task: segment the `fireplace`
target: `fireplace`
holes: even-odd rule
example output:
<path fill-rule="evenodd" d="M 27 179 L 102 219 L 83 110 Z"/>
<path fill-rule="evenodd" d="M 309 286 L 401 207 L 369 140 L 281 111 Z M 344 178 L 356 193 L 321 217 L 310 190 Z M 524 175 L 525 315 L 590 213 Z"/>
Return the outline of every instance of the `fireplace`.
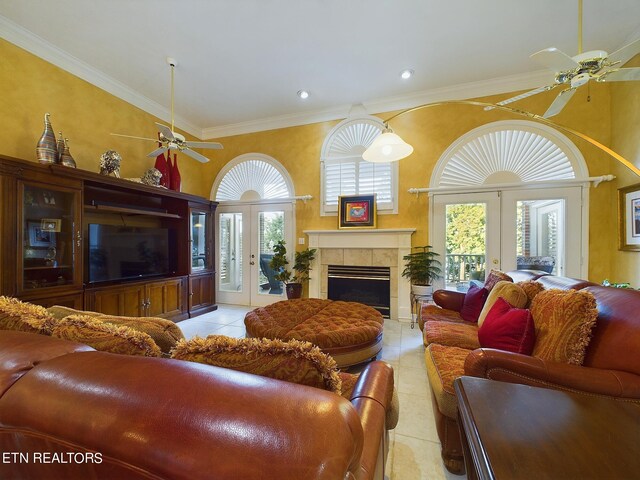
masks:
<path fill-rule="evenodd" d="M 362 266 L 338 265 L 328 265 L 328 287 L 327 298 L 333 300 L 349 301 L 362 303 L 371 306 L 380 312 L 384 318 L 390 318 L 390 279 L 390 267 Z"/>
<path fill-rule="evenodd" d="M 416 229 L 359 229 L 357 230 L 307 230 L 303 231 L 309 236 L 309 247 L 317 249 L 316 258 L 312 265 L 311 277 L 309 284 L 309 297 L 314 298 L 329 298 L 328 271 L 329 266 L 346 266 L 385 267 L 389 269 L 389 284 L 386 288 L 390 295 L 390 318 L 409 322 L 411 318 L 410 297 L 410 285 L 407 279 L 399 275 L 403 267 L 403 256 L 411 252 L 411 236 Z"/>

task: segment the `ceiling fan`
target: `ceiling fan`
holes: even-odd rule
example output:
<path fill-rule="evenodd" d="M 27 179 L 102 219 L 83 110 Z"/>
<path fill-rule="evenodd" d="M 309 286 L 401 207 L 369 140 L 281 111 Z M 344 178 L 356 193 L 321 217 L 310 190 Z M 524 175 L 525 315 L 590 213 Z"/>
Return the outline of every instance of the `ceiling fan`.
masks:
<path fill-rule="evenodd" d="M 578 13 L 578 54 L 572 57 L 553 47 L 542 50 L 531 55 L 538 62 L 555 72 L 554 83 L 540 87 L 497 103 L 497 105 L 506 105 L 537 94 L 548 91 L 561 86 L 565 87 L 558 95 L 543 115 L 544 118 L 549 118 L 559 113 L 569 101 L 579 87 L 586 84 L 591 80 L 599 82 L 624 81 L 640 80 L 640 67 L 630 68 L 619 68 L 625 63 L 640 52 L 640 39 L 633 42 L 621 48 L 610 54 L 602 50 L 597 50 L 582 52 L 582 0 L 579 0 Z"/>
<path fill-rule="evenodd" d="M 223 147 L 220 143 L 214 142 L 205 142 L 187 141 L 184 136 L 174 131 L 174 69 L 176 65 L 176 61 L 168 56 L 167 61 L 171 68 L 171 127 L 155 122 L 159 130 L 158 139 L 154 139 L 113 133 L 111 135 L 151 141 L 160 143 L 160 147 L 146 155 L 149 157 L 155 157 L 169 150 L 177 150 L 203 163 L 207 163 L 209 159 L 199 153 L 192 150 L 192 148 L 215 149 L 222 149 Z"/>

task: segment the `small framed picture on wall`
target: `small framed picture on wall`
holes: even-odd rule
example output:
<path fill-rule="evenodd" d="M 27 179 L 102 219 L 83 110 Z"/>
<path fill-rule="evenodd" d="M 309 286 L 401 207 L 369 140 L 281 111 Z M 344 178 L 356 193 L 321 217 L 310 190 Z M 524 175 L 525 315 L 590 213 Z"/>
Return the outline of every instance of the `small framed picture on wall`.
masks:
<path fill-rule="evenodd" d="M 619 238 L 619 250 L 640 251 L 640 184 L 635 184 L 618 190 Z"/>
<path fill-rule="evenodd" d="M 376 194 L 370 195 L 339 196 L 339 212 L 338 210 L 339 223 L 338 227 L 341 229 L 346 228 L 376 228 Z"/>

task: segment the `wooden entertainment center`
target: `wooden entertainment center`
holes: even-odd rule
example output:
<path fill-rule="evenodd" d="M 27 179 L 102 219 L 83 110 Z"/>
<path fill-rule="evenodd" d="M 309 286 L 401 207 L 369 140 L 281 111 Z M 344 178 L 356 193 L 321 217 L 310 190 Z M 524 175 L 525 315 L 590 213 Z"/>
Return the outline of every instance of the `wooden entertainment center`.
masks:
<path fill-rule="evenodd" d="M 44 306 L 61 305 L 115 315 L 136 316 L 159 316 L 178 321 L 216 309 L 214 283 L 214 226 L 213 217 L 217 204 L 205 198 L 59 165 L 43 165 L 0 155 L 0 293 Z M 113 261 L 105 257 L 93 242 L 90 259 L 89 228 L 91 224 L 111 226 L 125 236 L 118 241 L 140 251 L 142 262 L 127 262 L 133 265 L 126 278 L 91 282 L 90 270 L 99 267 L 106 273 Z M 138 231 L 166 232 L 171 241 L 167 256 L 146 249 L 146 242 L 135 236 Z M 156 270 L 163 273 L 156 275 L 152 265 L 163 265 Z"/>

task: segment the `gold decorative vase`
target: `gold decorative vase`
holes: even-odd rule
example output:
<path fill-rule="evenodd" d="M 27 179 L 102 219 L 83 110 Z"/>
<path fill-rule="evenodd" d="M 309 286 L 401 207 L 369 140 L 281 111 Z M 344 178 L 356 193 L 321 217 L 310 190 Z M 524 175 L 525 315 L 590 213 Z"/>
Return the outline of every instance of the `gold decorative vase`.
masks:
<path fill-rule="evenodd" d="M 76 168 L 77 166 L 75 161 L 71 155 L 69 149 L 69 139 L 64 138 L 64 149 L 60 157 L 60 163 L 65 166 L 69 167 Z"/>
<path fill-rule="evenodd" d="M 44 164 L 57 163 L 58 159 L 58 154 L 55 136 L 49 119 L 50 114 L 46 113 L 44 118 L 45 126 L 43 134 L 37 144 L 36 151 L 38 161 Z"/>

